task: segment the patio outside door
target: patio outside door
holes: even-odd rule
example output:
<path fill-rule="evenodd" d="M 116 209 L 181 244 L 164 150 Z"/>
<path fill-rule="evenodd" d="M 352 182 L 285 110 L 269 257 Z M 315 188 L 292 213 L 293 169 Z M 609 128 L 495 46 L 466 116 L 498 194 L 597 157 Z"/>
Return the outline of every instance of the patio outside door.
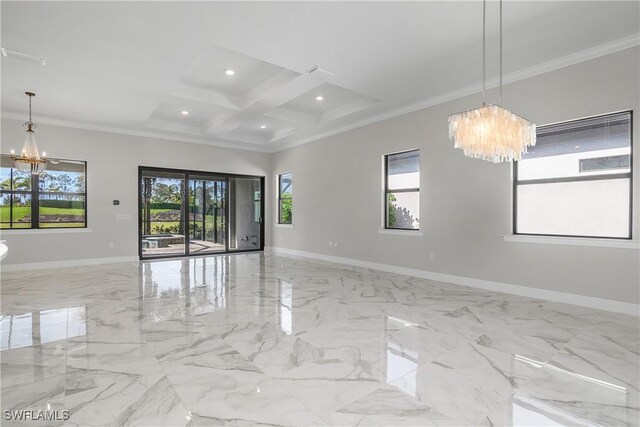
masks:
<path fill-rule="evenodd" d="M 185 186 L 185 175 L 180 173 L 143 171 L 141 175 L 140 221 L 141 245 L 141 256 L 170 256 L 185 255 L 184 216 L 184 207 L 183 202 Z"/>
<path fill-rule="evenodd" d="M 194 255 L 226 251 L 226 192 L 227 184 L 225 178 L 211 178 L 204 176 L 189 175 L 189 213 L 188 218 L 189 240 L 189 254 Z"/>
<path fill-rule="evenodd" d="M 263 250 L 264 223 L 263 177 L 241 176 L 224 174 L 155 168 L 139 167 L 139 201 L 140 205 L 139 232 L 139 254 L 142 259 Z"/>

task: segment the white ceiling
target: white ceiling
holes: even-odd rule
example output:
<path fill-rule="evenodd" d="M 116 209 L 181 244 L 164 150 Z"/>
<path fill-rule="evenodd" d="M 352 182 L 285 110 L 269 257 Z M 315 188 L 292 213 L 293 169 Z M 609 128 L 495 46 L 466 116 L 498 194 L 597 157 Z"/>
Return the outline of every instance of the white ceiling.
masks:
<path fill-rule="evenodd" d="M 2 59 L 2 116 L 24 120 L 27 109 L 26 89 L 35 91 L 34 120 L 139 135 L 265 151 L 274 151 L 420 107 L 450 95 L 475 92 L 481 80 L 481 1 L 395 2 L 47 2 L 1 1 L 2 47 L 46 57 L 47 66 L 10 56 Z M 640 3 L 636 1 L 504 1 L 504 66 L 506 75 L 515 76 L 542 64 L 561 64 L 564 57 L 583 58 L 638 44 Z M 488 2 L 488 77 L 497 76 L 497 2 Z M 308 72 L 316 66 L 336 74 Z M 237 72 L 231 78 L 223 72 L 228 68 Z"/>

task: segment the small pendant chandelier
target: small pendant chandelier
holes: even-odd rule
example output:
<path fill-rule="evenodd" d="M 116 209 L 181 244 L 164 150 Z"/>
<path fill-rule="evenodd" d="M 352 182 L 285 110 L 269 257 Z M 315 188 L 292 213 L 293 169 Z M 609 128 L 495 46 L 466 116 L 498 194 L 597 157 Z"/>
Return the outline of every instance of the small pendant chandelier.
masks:
<path fill-rule="evenodd" d="M 520 160 L 522 155 L 527 152 L 527 147 L 536 145 L 536 125 L 502 107 L 502 0 L 500 0 L 500 56 L 499 105 L 486 104 L 486 0 L 483 0 L 483 106 L 478 108 L 451 115 L 448 119 L 449 127 L 449 136 L 454 142 L 454 147 L 462 149 L 465 156 L 490 161 L 494 163 L 516 161 Z"/>
<path fill-rule="evenodd" d="M 15 168 L 24 173 L 30 173 L 34 175 L 40 175 L 46 168 L 47 161 L 45 152 L 40 156 L 35 139 L 35 133 L 34 129 L 38 126 L 32 122 L 31 100 L 35 93 L 29 92 L 24 92 L 29 98 L 29 121 L 24 124 L 26 131 L 25 139 L 21 155 L 19 157 L 15 155 L 14 150 L 11 150 L 11 157 L 14 162 Z"/>

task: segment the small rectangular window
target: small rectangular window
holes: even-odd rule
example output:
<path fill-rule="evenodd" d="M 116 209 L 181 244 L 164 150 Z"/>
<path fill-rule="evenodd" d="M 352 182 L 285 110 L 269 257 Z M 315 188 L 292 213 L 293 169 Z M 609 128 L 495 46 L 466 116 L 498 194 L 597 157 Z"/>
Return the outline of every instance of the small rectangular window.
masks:
<path fill-rule="evenodd" d="M 631 239 L 631 148 L 631 112 L 624 112 L 538 127 L 536 144 L 514 167 L 514 234 L 526 234 Z"/>
<path fill-rule="evenodd" d="M 394 229 L 419 230 L 420 214 L 420 157 L 419 150 L 402 152 L 385 155 L 384 161 L 385 167 L 385 202 L 384 206 L 385 218 L 385 228 Z"/>
<path fill-rule="evenodd" d="M 20 172 L 13 167 L 13 161 L 9 155 L 1 155 L 0 160 L 0 216 L 2 229 L 47 228 L 86 228 L 86 162 L 54 159 L 49 159 L 46 170 L 41 175 L 33 175 Z"/>
<path fill-rule="evenodd" d="M 292 224 L 292 202 L 293 198 L 292 179 L 292 173 L 285 173 L 278 176 L 278 224 Z"/>

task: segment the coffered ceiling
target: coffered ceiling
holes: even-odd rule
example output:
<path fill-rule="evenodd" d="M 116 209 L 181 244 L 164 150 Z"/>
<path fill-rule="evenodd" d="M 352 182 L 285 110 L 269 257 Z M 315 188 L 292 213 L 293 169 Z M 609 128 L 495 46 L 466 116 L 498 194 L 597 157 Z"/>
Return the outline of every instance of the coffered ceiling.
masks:
<path fill-rule="evenodd" d="M 46 58 L 46 65 L 10 54 L 2 59 L 2 117 L 24 119 L 26 112 L 25 90 L 35 90 L 34 121 L 260 151 L 275 151 L 418 108 L 446 98 L 478 91 L 481 75 L 481 2 L 184 2 L 25 2 L 1 1 L 2 47 Z M 575 1 L 506 1 L 504 5 L 505 37 L 505 73 L 511 78 L 636 45 L 640 28 L 638 1 Z M 488 2 L 488 77 L 497 76 L 497 2 Z"/>

